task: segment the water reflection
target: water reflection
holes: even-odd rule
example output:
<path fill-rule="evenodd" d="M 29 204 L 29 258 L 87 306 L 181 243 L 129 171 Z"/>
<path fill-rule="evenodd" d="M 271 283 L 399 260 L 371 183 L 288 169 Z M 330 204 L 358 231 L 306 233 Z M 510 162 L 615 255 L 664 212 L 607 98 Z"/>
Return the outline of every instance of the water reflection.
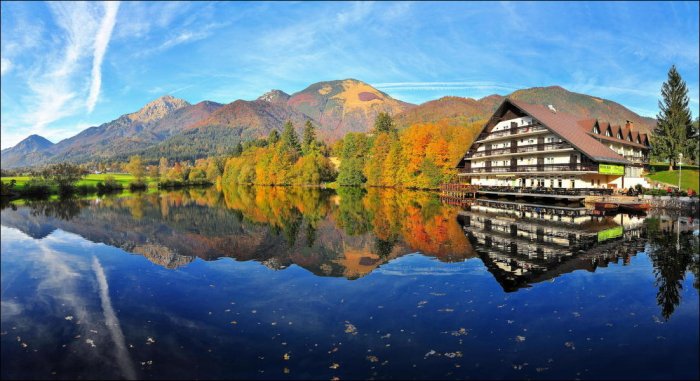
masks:
<path fill-rule="evenodd" d="M 485 199 L 481 199 L 464 208 L 441 204 L 433 193 L 374 189 L 345 188 L 337 191 L 308 188 L 235 187 L 221 192 L 214 189 L 195 189 L 157 194 L 137 194 L 126 197 L 104 197 L 90 200 L 28 201 L 22 206 L 11 205 L 2 215 L 3 225 L 15 227 L 35 238 L 43 238 L 56 229 L 78 234 L 94 242 L 104 243 L 145 257 L 154 263 L 172 269 L 187 265 L 197 257 L 207 260 L 229 257 L 240 261 L 255 260 L 272 269 L 284 269 L 295 263 L 317 275 L 355 279 L 366 275 L 390 260 L 416 251 L 450 263 L 478 256 L 507 293 L 578 270 L 591 271 L 620 261 L 624 267 L 636 253 L 647 251 L 654 265 L 659 303 L 667 319 L 679 303 L 679 289 L 687 271 L 698 272 L 698 239 L 687 233 L 697 229 L 697 219 L 665 216 L 592 216 L 585 207 L 578 205 L 554 205 Z"/>
<path fill-rule="evenodd" d="M 2 378 L 263 378 L 490 378 L 670 378 L 697 378 L 698 236 L 689 233 L 698 229 L 697 220 L 659 214 L 647 216 L 592 216 L 579 205 L 550 205 L 482 199 L 465 208 L 443 205 L 433 193 L 369 189 L 326 190 L 293 188 L 238 188 L 230 189 L 192 189 L 175 192 L 54 201 L 34 201 L 5 205 L 2 211 Z"/>
<path fill-rule="evenodd" d="M 220 193 L 214 189 L 196 189 L 158 194 L 139 194 L 128 197 L 105 197 L 91 200 L 29 201 L 23 206 L 3 211 L 3 224 L 17 228 L 35 238 L 44 237 L 57 228 L 146 257 L 153 262 L 169 268 L 175 268 L 188 264 L 196 257 L 207 260 L 229 257 L 239 260 L 256 260 L 271 268 L 280 269 L 296 264 L 322 276 L 340 276 L 352 279 L 364 276 L 383 263 L 406 254 L 418 251 L 445 261 L 461 260 L 475 256 L 457 221 L 457 208 L 441 205 L 435 196 L 429 193 L 378 190 L 344 189 L 337 193 L 318 189 L 270 188 L 233 188 Z"/>

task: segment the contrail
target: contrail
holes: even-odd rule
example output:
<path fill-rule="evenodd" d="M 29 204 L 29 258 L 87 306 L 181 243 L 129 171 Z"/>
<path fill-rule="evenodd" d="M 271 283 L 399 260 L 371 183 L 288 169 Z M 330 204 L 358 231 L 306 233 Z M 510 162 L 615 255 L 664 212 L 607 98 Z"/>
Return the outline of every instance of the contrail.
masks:
<path fill-rule="evenodd" d="M 105 318 L 106 325 L 116 346 L 116 355 L 117 361 L 126 379 L 132 380 L 137 378 L 135 372 L 133 365 L 126 347 L 125 340 L 119 321 L 113 309 L 109 293 L 107 280 L 103 269 L 97 258 L 93 256 L 93 260 L 92 267 L 95 272 L 99 287 L 101 302 Z"/>

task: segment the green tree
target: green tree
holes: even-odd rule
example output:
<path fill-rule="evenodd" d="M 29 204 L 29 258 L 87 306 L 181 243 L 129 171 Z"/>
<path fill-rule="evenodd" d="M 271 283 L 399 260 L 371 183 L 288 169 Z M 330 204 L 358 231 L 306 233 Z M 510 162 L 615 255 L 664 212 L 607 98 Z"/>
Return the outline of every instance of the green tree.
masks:
<path fill-rule="evenodd" d="M 388 113 L 384 112 L 379 112 L 376 117 L 374 124 L 374 133 L 377 134 L 385 132 L 388 133 L 396 133 L 396 128 L 394 122 L 392 118 Z"/>
<path fill-rule="evenodd" d="M 280 141 L 284 150 L 293 150 L 298 152 L 296 153 L 301 153 L 301 146 L 299 142 L 299 139 L 294 129 L 293 125 L 291 121 L 287 121 L 284 126 L 283 132 L 280 137 Z"/>
<path fill-rule="evenodd" d="M 69 193 L 73 190 L 74 184 L 84 177 L 86 172 L 77 165 L 68 163 L 58 163 L 50 166 L 41 171 L 40 177 L 48 181 L 54 182 L 58 185 L 60 193 L 65 194 Z"/>
<path fill-rule="evenodd" d="M 306 156 L 312 151 L 316 149 L 317 147 L 315 128 L 314 127 L 310 120 L 306 120 L 305 127 L 303 132 L 301 150 L 302 148 L 302 154 Z"/>
<path fill-rule="evenodd" d="M 275 144 L 280 140 L 280 136 L 279 132 L 275 129 L 274 129 L 270 131 L 270 132 L 267 140 L 270 145 L 274 145 Z"/>
<path fill-rule="evenodd" d="M 142 182 L 145 175 L 146 171 L 145 167 L 141 158 L 138 154 L 130 157 L 129 161 L 126 167 L 127 172 L 134 176 L 137 182 Z"/>
<path fill-rule="evenodd" d="M 693 129 L 687 87 L 674 65 L 668 72 L 668 79 L 662 86 L 661 90 L 662 100 L 658 103 L 660 111 L 657 117 L 657 125 L 654 130 L 653 153 L 659 159 L 669 161 L 669 170 L 672 170 L 677 161 L 679 153 L 683 153 L 687 155 L 696 142 L 693 138 Z"/>
<path fill-rule="evenodd" d="M 341 157 L 341 162 L 337 180 L 340 185 L 353 186 L 359 186 L 367 180 L 364 174 L 365 161 L 369 148 L 369 144 L 366 135 L 358 133 L 349 133 L 343 138 Z"/>

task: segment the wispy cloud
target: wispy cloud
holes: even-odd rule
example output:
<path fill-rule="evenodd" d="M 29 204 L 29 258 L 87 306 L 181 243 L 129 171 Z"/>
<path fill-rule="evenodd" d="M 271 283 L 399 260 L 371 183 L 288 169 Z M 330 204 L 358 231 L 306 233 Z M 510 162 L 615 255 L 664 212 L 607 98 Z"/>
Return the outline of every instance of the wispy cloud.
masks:
<path fill-rule="evenodd" d="M 93 60 L 91 85 L 90 90 L 86 104 L 88 112 L 92 112 L 99 96 L 101 84 L 101 68 L 104 55 L 107 49 L 116 20 L 117 13 L 119 8 L 119 2 L 110 2 L 104 2 L 105 8 L 105 14 L 103 18 L 95 40 L 95 45 Z"/>

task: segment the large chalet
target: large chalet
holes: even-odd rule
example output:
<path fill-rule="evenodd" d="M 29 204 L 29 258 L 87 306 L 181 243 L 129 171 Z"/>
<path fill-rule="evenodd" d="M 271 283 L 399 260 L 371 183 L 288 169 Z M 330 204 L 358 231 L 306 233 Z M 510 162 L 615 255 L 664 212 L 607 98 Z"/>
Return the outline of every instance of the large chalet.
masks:
<path fill-rule="evenodd" d="M 633 187 L 638 184 L 648 186 L 642 175 L 643 166 L 647 163 L 650 146 L 647 135 L 635 130 L 634 126 L 630 121 L 623 127 L 594 119 L 581 120 L 572 115 L 558 111 L 552 106 L 533 105 L 506 98 L 482 129 L 475 141 L 458 164 L 460 182 L 495 189 L 503 187 L 504 191 L 515 188 L 533 191 L 551 189 L 577 190 L 582 194 L 603 189 L 607 190 Z"/>

